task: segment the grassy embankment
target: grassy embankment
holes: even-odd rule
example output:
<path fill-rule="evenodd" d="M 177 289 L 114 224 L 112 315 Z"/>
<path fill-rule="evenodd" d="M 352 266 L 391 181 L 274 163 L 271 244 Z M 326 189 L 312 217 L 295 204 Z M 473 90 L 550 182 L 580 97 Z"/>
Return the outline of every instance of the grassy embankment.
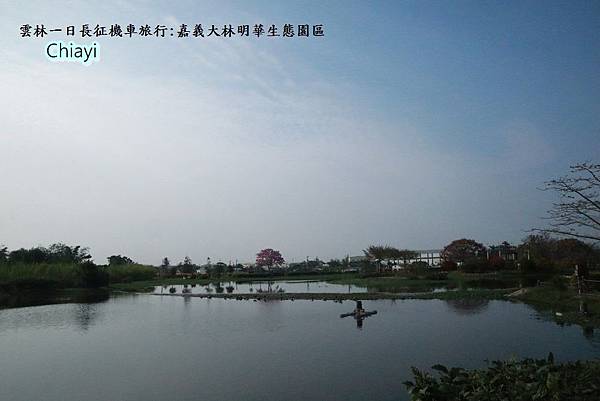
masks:
<path fill-rule="evenodd" d="M 550 286 L 543 287 L 529 288 L 522 294 L 515 297 L 517 299 L 532 306 L 542 315 L 548 316 L 559 323 L 572 324 L 576 324 L 586 327 L 600 327 L 600 292 L 596 291 L 580 296 L 574 288 L 560 289 Z M 582 307 L 584 302 L 588 313 L 582 313 Z"/>
<path fill-rule="evenodd" d="M 20 264 L 0 264 L 0 292 L 5 294 L 23 290 L 38 290 L 80 288 L 92 288 L 107 287 L 111 284 L 134 281 L 147 280 L 155 277 L 155 268 L 141 265 L 99 266 L 89 263 L 50 263 Z"/>

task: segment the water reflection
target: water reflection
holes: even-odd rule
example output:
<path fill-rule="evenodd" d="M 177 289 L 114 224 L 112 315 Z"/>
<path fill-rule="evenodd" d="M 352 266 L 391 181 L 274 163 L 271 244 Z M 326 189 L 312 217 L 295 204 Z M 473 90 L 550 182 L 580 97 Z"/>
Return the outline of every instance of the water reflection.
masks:
<path fill-rule="evenodd" d="M 14 308 L 65 303 L 93 303 L 104 302 L 109 299 L 110 293 L 108 290 L 100 289 L 80 289 L 76 290 L 35 290 L 19 291 L 15 293 L 11 293 L 9 297 L 2 298 L 0 302 L 0 309 L 7 308 Z"/>
<path fill-rule="evenodd" d="M 102 315 L 102 309 L 97 307 L 107 300 L 105 298 L 100 301 L 95 297 L 86 296 L 77 298 L 79 302 L 92 302 L 90 303 L 73 303 L 72 299 L 68 301 L 63 298 L 61 302 L 57 302 L 54 304 L 38 305 L 27 307 L 0 310 L 0 333 L 9 329 L 48 329 L 52 328 L 63 329 L 67 327 L 76 329 L 77 331 L 86 332 L 100 320 Z"/>
<path fill-rule="evenodd" d="M 78 325 L 81 330 L 87 331 L 94 321 L 98 313 L 94 304 L 81 304 L 75 304 L 75 308 L 74 313 L 75 317 L 75 321 Z"/>
<path fill-rule="evenodd" d="M 160 286 L 155 287 L 154 292 L 163 294 L 166 293 L 182 294 L 187 293 L 193 294 L 206 293 L 215 293 L 220 294 L 225 293 L 232 294 L 273 293 L 363 293 L 368 292 L 367 288 L 353 285 L 329 283 L 322 281 L 291 280 L 289 281 L 260 281 L 243 283 L 237 282 L 215 282 L 204 286 L 188 285 L 182 285 Z"/>
<path fill-rule="evenodd" d="M 595 332 L 594 328 L 589 326 L 586 326 L 582 328 L 583 332 L 583 334 L 587 339 L 591 341 L 596 340 L 594 332 Z"/>
<path fill-rule="evenodd" d="M 351 317 L 356 321 L 356 325 L 358 329 L 362 329 L 363 325 L 363 321 L 368 317 L 377 314 L 377 311 L 366 311 L 362 305 L 362 301 L 357 300 L 355 309 L 351 312 L 347 313 L 344 313 L 339 316 L 342 318 Z"/>
<path fill-rule="evenodd" d="M 480 299 L 455 299 L 451 300 L 446 300 L 447 306 L 456 313 L 460 315 L 468 315 L 477 314 L 481 313 L 487 309 L 489 305 L 490 300 Z"/>

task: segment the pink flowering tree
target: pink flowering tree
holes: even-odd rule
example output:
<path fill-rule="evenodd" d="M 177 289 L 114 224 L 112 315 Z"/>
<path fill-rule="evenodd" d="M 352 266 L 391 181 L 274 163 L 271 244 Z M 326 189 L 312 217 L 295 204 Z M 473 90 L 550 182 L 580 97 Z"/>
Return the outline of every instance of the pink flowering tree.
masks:
<path fill-rule="evenodd" d="M 286 262 L 285 261 L 280 252 L 271 248 L 267 248 L 262 250 L 257 254 L 256 259 L 256 265 L 259 267 L 266 267 L 270 269 L 274 266 L 279 266 Z"/>

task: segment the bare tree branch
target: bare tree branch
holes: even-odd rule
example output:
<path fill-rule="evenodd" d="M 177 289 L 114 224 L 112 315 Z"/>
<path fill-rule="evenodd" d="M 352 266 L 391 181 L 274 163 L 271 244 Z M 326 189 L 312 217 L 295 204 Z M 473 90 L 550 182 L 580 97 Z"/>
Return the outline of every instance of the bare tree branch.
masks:
<path fill-rule="evenodd" d="M 543 190 L 556 192 L 560 198 L 560 202 L 556 202 L 548 212 L 546 219 L 552 221 L 547 229 L 534 229 L 534 231 L 557 234 L 579 238 L 600 241 L 600 165 L 586 162 L 570 166 L 570 172 L 565 176 L 545 182 Z"/>
<path fill-rule="evenodd" d="M 534 231 L 542 233 L 550 233 L 562 235 L 571 236 L 576 238 L 589 239 L 593 240 L 600 241 L 600 236 L 596 236 L 579 234 L 573 233 L 575 232 L 557 230 L 553 229 L 534 229 L 531 231 Z"/>

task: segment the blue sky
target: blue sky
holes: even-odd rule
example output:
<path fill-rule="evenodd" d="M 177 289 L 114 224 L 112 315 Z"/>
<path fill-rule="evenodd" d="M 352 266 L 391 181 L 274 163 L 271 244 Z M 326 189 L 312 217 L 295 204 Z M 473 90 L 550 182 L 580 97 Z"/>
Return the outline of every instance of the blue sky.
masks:
<path fill-rule="evenodd" d="M 0 199 L 0 242 L 12 248 L 61 241 L 89 245 L 98 262 L 112 253 L 123 253 L 143 262 L 158 263 L 161 257 L 224 260 L 251 260 L 260 247 L 278 247 L 288 259 L 341 257 L 357 253 L 373 242 L 411 248 L 437 248 L 458 237 L 472 237 L 483 242 L 518 241 L 530 227 L 537 226 L 552 198 L 536 189 L 545 180 L 564 173 L 570 163 L 597 159 L 600 152 L 600 5 L 596 2 L 266 2 L 158 2 L 108 1 L 92 5 L 85 2 L 22 2 L 1 0 L 0 4 L 1 108 L 5 122 L 0 130 L 0 166 L 6 195 Z M 87 68 L 75 63 L 51 63 L 42 55 L 46 39 L 19 38 L 20 24 L 66 25 L 126 23 L 174 26 L 200 22 L 204 24 L 324 24 L 325 37 L 305 39 L 236 38 L 198 41 L 193 39 L 100 39 L 101 61 Z"/>

